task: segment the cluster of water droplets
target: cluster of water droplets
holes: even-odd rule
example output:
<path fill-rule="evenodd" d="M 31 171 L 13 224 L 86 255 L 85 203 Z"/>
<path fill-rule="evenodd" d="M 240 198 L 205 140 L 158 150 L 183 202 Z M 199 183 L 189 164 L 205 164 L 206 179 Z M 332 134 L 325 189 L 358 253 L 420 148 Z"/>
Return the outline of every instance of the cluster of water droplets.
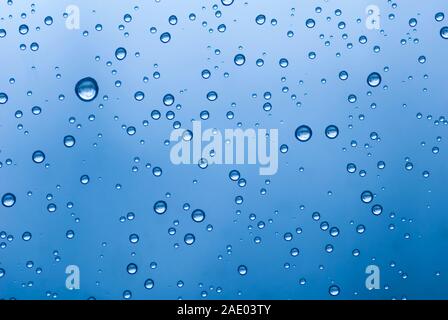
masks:
<path fill-rule="evenodd" d="M 296 34 L 306 32 L 322 42 L 322 48 L 307 48 L 304 56 L 282 55 L 274 58 L 267 54 L 269 43 L 265 45 L 266 52 L 258 56 L 241 44 L 232 51 L 210 45 L 212 54 L 195 73 L 194 77 L 200 80 L 204 90 L 198 101 L 207 107 L 183 105 L 189 83 L 177 91 L 165 90 L 162 95 L 153 96 L 150 88 L 132 87 L 130 96 L 114 92 L 127 85 L 125 77 L 120 75 L 128 62 L 139 58 L 141 54 L 124 45 L 114 47 L 107 57 L 93 56 L 96 62 L 108 61 L 104 64 L 115 78 L 112 85 L 94 69 L 70 84 L 70 89 L 57 95 L 57 100 L 61 102 L 69 99 L 70 92 L 77 100 L 71 102 L 88 113 L 88 123 L 94 122 L 111 100 L 119 96 L 124 109 L 136 105 L 144 109 L 145 117 L 140 123 L 119 124 L 119 128 L 131 145 L 144 145 L 153 138 L 139 133 L 161 123 L 173 130 L 189 125 L 187 119 L 198 118 L 207 121 L 219 118 L 236 127 L 259 126 L 261 122 L 278 117 L 283 108 L 295 108 L 297 117 L 282 120 L 274 124 L 282 128 L 280 138 L 280 153 L 290 163 L 301 163 L 293 157 L 308 147 L 321 144 L 329 148 L 338 148 L 343 153 L 363 147 L 369 159 L 376 159 L 374 168 L 379 179 L 389 164 L 375 153 L 375 147 L 382 144 L 383 135 L 373 127 L 365 138 L 355 138 L 352 129 L 371 115 L 376 109 L 385 107 L 376 102 L 379 96 L 389 94 L 390 87 L 395 86 L 389 73 L 392 67 L 387 64 L 363 70 L 362 82 L 354 65 L 330 74 L 315 67 L 316 72 L 322 74 L 319 84 L 324 89 L 328 84 L 346 86 L 342 102 L 328 108 L 328 113 L 335 112 L 347 115 L 345 124 L 340 117 L 317 124 L 303 116 L 301 111 L 312 107 L 306 98 L 312 94 L 305 75 L 293 76 L 298 64 L 318 62 L 325 49 L 331 48 L 337 60 L 354 48 L 366 49 L 372 39 L 377 42 L 368 51 L 376 56 L 383 53 L 378 38 L 367 36 L 367 31 L 350 33 L 349 24 L 362 24 L 362 19 L 343 19 L 343 10 L 337 9 L 323 17 L 326 8 L 315 7 L 312 15 L 284 32 L 277 31 L 283 20 L 265 13 L 257 13 L 250 17 L 251 28 L 271 28 L 285 41 L 296 39 Z M 252 212 L 248 191 L 251 184 L 257 185 L 256 201 L 262 201 L 277 182 L 275 176 L 259 182 L 244 170 L 233 168 L 226 171 L 225 186 L 236 190 L 229 201 L 229 207 L 236 207 L 234 222 L 250 219 L 248 229 L 253 246 L 262 246 L 267 232 L 272 232 L 288 245 L 285 250 L 287 259 L 300 259 L 303 250 L 296 239 L 304 235 L 305 226 L 295 226 L 290 230 L 271 231 L 270 227 L 281 219 L 280 205 L 272 201 L 263 202 L 266 212 Z M 209 210 L 198 203 L 194 208 L 188 203 L 178 206 L 178 194 L 168 192 L 146 205 L 146 211 L 138 214 L 150 215 L 155 224 L 163 225 L 175 248 L 195 249 L 195 245 L 206 242 L 214 226 L 208 223 L 218 210 Z M 225 87 L 216 86 L 215 78 L 225 81 L 251 69 L 280 72 L 279 85 L 267 83 L 270 89 L 246 94 L 254 101 L 253 116 L 258 122 L 251 123 L 241 115 L 242 104 L 233 101 L 244 100 L 237 96 L 229 104 Z M 197 23 L 202 14 L 197 12 L 186 15 L 168 15 L 165 25 L 148 27 L 148 33 L 157 37 L 157 46 L 170 46 L 181 40 L 182 34 L 180 25 Z M 380 220 L 389 211 L 388 219 L 396 218 L 394 212 L 381 203 L 384 187 L 374 187 L 365 183 L 366 187 L 357 191 L 347 202 L 360 204 L 360 214 L 368 214 Z M 338 239 L 345 236 L 342 226 L 330 223 L 331 215 L 300 205 L 298 210 L 308 212 L 307 217 L 326 235 L 323 253 L 334 255 Z M 201 25 L 210 35 L 216 30 L 218 36 L 235 27 L 233 21 L 223 22 L 221 17 L 242 4 L 231 0 L 221 0 L 219 4 L 212 4 L 210 21 L 202 21 Z M 42 27 L 19 23 L 17 30 L 0 28 L 0 40 L 17 35 L 28 40 L 43 28 L 63 27 L 64 20 L 45 15 Z M 50 170 L 55 156 L 42 145 L 28 154 L 26 159 L 36 168 Z M 344 179 L 351 179 L 356 172 L 361 180 L 368 175 L 367 164 L 356 156 L 338 168 L 344 175 Z M 10 191 L 2 194 L 2 204 L 9 212 L 23 210 L 22 205 L 34 194 L 30 190 L 26 195 Z M 116 27 L 125 38 L 132 38 L 133 15 L 139 16 L 140 7 L 135 6 L 135 14 L 125 13 Z M 68 132 L 54 138 L 60 146 L 76 152 L 84 141 L 77 141 L 76 134 Z M 76 186 L 84 189 L 103 180 L 93 172 L 77 173 Z M 162 180 L 166 174 L 173 174 L 173 168 L 147 162 L 142 167 L 149 170 L 153 178 Z M 14 89 L 9 91 L 0 87 L 0 108 L 17 108 Z M 245 278 L 251 277 L 253 266 L 248 262 L 230 260 L 233 264 L 232 273 Z M 448 26 L 444 25 L 445 17 L 443 12 L 436 12 L 434 18 L 440 42 L 448 39 Z M 155 71 L 141 79 L 140 85 L 158 81 L 165 74 L 155 61 L 152 66 L 141 66 Z M 423 165 L 405 155 L 400 174 L 410 173 Z M 431 58 L 429 53 L 423 52 L 414 58 L 412 68 L 426 67 Z M 39 54 L 40 44 L 32 40 L 19 44 L 19 50 Z M 46 213 L 58 214 L 58 205 L 49 192 L 46 196 Z M 134 262 L 129 262 L 123 270 L 130 276 L 136 276 L 145 269 Z M 368 224 L 349 220 L 355 234 L 360 235 L 368 233 Z M 143 242 L 144 236 L 135 232 L 126 235 L 126 242 L 136 247 Z M 331 297 L 339 296 L 344 287 L 330 280 L 327 294 Z M 412 43 L 418 44 L 419 40 L 412 31 L 397 42 L 402 46 Z M 214 174 L 207 158 L 203 156 L 196 166 L 210 175 Z M 335 34 L 330 36 L 318 31 L 322 25 L 332 23 L 336 19 Z M 429 113 L 425 119 L 432 121 L 434 126 L 446 125 L 448 121 L 443 114 L 434 118 Z M 87 126 L 74 116 L 68 116 L 68 123 L 79 132 Z M 149 291 L 158 286 L 157 278 L 152 276 L 143 281 L 142 286 Z M 81 34 L 85 39 L 93 32 L 103 32 L 106 26 L 98 23 L 93 26 L 92 31 L 82 30 Z M 136 155 L 132 160 L 131 172 L 140 174 L 141 157 Z M 181 137 L 184 142 L 193 144 L 197 138 L 188 128 Z M 298 263 L 288 260 L 281 265 L 283 270 L 296 270 Z M 232 255 L 235 245 L 227 245 L 224 255 L 217 255 L 220 261 Z M 406 23 L 413 31 L 419 28 L 419 20 L 412 16 Z M 66 239 L 76 241 L 76 234 L 71 226 L 64 232 Z M 118 219 L 122 223 L 134 220 L 137 214 L 130 212 Z M 37 118 L 44 112 L 41 106 L 33 105 L 30 113 Z M 91 146 L 96 149 L 103 139 L 103 134 L 98 131 Z M 22 241 L 31 242 L 35 240 L 29 230 L 21 234 Z M 390 13 L 383 18 L 394 21 L 396 5 L 390 4 Z M 16 120 L 24 119 L 26 111 L 16 109 L 14 116 Z M 129 300 L 133 297 L 132 289 L 122 290 L 122 297 Z M 225 60 L 224 66 L 210 65 L 215 57 Z M 195 171 L 193 186 L 201 183 L 202 174 Z M 164 136 L 162 141 L 154 141 L 166 147 L 170 146 L 169 136 Z M 353 259 L 361 256 L 361 249 L 350 248 Z M 122 114 L 113 116 L 113 122 L 128 121 Z M 124 188 L 120 181 L 112 184 L 115 192 Z M 201 284 L 200 297 L 207 297 L 211 289 L 205 290 Z M 424 168 L 421 174 L 426 180 L 430 177 L 430 169 Z M 298 280 L 299 286 L 307 286 L 307 279 L 301 276 Z M 440 146 L 432 146 L 431 152 L 435 157 L 440 151 Z M 333 45 L 337 36 L 344 44 L 341 48 Z M 296 18 L 296 8 L 291 8 L 288 13 L 291 18 Z M 215 293 L 223 293 L 225 283 L 214 289 Z M 188 212 L 188 223 L 181 221 L 180 215 Z M 184 280 L 176 280 L 178 290 L 185 286 Z M 66 75 L 56 66 L 58 80 Z M 7 241 L 13 242 L 14 236 L 0 234 Z M 16 129 L 27 134 L 23 124 L 19 123 Z M 56 249 L 53 255 L 56 262 L 62 259 Z M 0 267 L 0 279 L 7 276 L 5 269 Z M 154 194 L 160 193 L 157 180 L 154 184 Z M 309 169 L 300 165 L 297 171 L 301 173 Z M 389 223 L 388 230 L 396 230 L 395 224 Z M 149 268 L 154 271 L 158 265 L 154 261 Z M 388 32 L 382 29 L 377 32 L 383 37 Z M 4 164 L 11 167 L 13 160 L 7 159 Z M 11 77 L 8 82 L 13 86 L 17 80 Z M 333 191 L 326 191 L 327 197 L 334 197 Z M 407 232 L 402 236 L 408 240 L 412 235 Z M 209 150 L 209 156 L 213 157 L 217 150 Z M 407 111 L 407 104 L 403 102 L 400 107 Z M 75 225 L 81 221 L 73 214 Z M 207 233 L 200 232 L 197 226 L 202 226 Z M 33 98 L 33 91 L 27 91 L 26 95 Z M 70 211 L 74 205 L 70 202 L 66 206 Z M 57 293 L 48 292 L 48 296 L 57 297 Z M 411 81 L 417 76 L 409 76 L 405 81 Z M 438 134 L 435 142 L 440 143 L 442 139 Z M 419 111 L 417 120 L 425 118 Z M 324 264 L 319 264 L 319 270 L 325 270 Z M 26 21 L 27 14 L 23 13 L 21 18 Z M 430 76 L 426 74 L 421 78 L 425 80 Z M 137 248 L 130 255 L 136 256 Z M 426 86 L 420 91 L 428 92 Z M 289 99 L 278 99 L 282 95 Z M 0 247 L 7 247 L 3 241 Z M 36 13 L 33 5 L 31 13 Z"/>

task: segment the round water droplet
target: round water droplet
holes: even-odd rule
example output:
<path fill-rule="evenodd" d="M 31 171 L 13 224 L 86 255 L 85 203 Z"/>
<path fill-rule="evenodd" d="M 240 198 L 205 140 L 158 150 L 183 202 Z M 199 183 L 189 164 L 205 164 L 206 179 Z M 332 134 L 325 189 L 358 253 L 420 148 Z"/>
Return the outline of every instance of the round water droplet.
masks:
<path fill-rule="evenodd" d="M 289 61 L 285 58 L 281 58 L 279 61 L 279 65 L 283 68 L 284 68 L 288 67 L 289 63 Z"/>
<path fill-rule="evenodd" d="M 193 220 L 194 221 L 198 223 L 203 222 L 205 219 L 205 213 L 204 211 L 200 209 L 197 209 L 193 211 L 191 216 Z"/>
<path fill-rule="evenodd" d="M 221 3 L 225 6 L 229 6 L 233 4 L 234 0 L 221 0 Z"/>
<path fill-rule="evenodd" d="M 368 76 L 367 81 L 368 85 L 372 87 L 376 87 L 380 85 L 382 79 L 380 74 L 376 72 L 373 72 Z"/>
<path fill-rule="evenodd" d="M 144 284 L 144 287 L 149 290 L 153 288 L 154 286 L 154 281 L 151 279 L 147 279 Z"/>
<path fill-rule="evenodd" d="M 137 265 L 133 263 L 129 263 L 131 264 L 128 264 L 127 268 L 127 272 L 132 275 L 137 273 L 138 269 Z"/>
<path fill-rule="evenodd" d="M 45 155 L 42 151 L 38 150 L 39 151 L 35 151 L 32 156 L 32 159 L 34 162 L 39 164 L 45 161 Z"/>
<path fill-rule="evenodd" d="M 171 94 L 166 94 L 163 99 L 163 102 L 165 106 L 172 106 L 174 104 L 175 100 L 174 96 Z"/>
<path fill-rule="evenodd" d="M 29 232 L 25 232 L 22 234 L 22 238 L 24 241 L 28 241 L 31 240 L 32 236 L 33 235 Z"/>
<path fill-rule="evenodd" d="M 2 203 L 4 207 L 9 207 L 7 208 L 14 206 L 14 205 L 16 202 L 16 198 L 14 194 L 10 193 L 7 193 L 3 195 L 2 199 Z"/>
<path fill-rule="evenodd" d="M 232 181 L 236 181 L 239 180 L 240 176 L 240 172 L 236 170 L 232 170 L 231 172 L 230 170 L 229 177 Z"/>
<path fill-rule="evenodd" d="M 29 27 L 25 24 L 23 24 L 19 26 L 19 33 L 23 35 L 27 34 L 29 30 Z"/>
<path fill-rule="evenodd" d="M 209 101 L 213 101 L 217 100 L 218 96 L 218 94 L 214 91 L 210 91 L 207 95 L 207 98 Z"/>
<path fill-rule="evenodd" d="M 134 95 L 135 100 L 138 101 L 142 101 L 144 99 L 145 95 L 142 91 L 137 91 Z"/>
<path fill-rule="evenodd" d="M 193 134 L 191 130 L 185 130 L 182 135 L 182 139 L 185 141 L 191 141 L 193 138 Z"/>
<path fill-rule="evenodd" d="M 195 236 L 193 234 L 189 233 L 184 236 L 184 242 L 188 245 L 192 245 L 195 241 Z"/>
<path fill-rule="evenodd" d="M 444 39 L 448 39 L 448 26 L 445 26 L 441 28 L 440 31 L 440 36 Z"/>
<path fill-rule="evenodd" d="M 329 287 L 329 294 L 332 296 L 336 296 L 340 294 L 340 289 L 337 285 L 333 285 Z"/>
<path fill-rule="evenodd" d="M 74 137 L 70 135 L 66 135 L 68 136 L 65 136 L 63 142 L 65 146 L 65 147 L 70 148 L 72 148 L 76 143 L 76 141 Z"/>
<path fill-rule="evenodd" d="M 338 135 L 339 134 L 339 130 L 337 126 L 334 125 L 330 125 L 326 128 L 325 133 L 328 139 L 335 139 Z"/>
<path fill-rule="evenodd" d="M 4 104 L 8 101 L 8 97 L 6 93 L 1 92 L 0 95 L 0 104 Z"/>
<path fill-rule="evenodd" d="M 312 131 L 310 127 L 306 125 L 301 125 L 296 129 L 295 134 L 296 139 L 297 139 L 302 142 L 305 142 L 311 139 L 312 135 Z"/>
<path fill-rule="evenodd" d="M 240 265 L 238 268 L 238 273 L 243 276 L 247 274 L 248 270 L 246 266 L 244 265 Z"/>
<path fill-rule="evenodd" d="M 341 71 L 339 74 L 339 79 L 344 81 L 348 79 L 348 73 L 345 71 Z"/>
<path fill-rule="evenodd" d="M 257 24 L 261 25 L 265 23 L 266 19 L 265 15 L 260 14 L 260 15 L 257 16 L 256 19 L 255 18 Z"/>
<path fill-rule="evenodd" d="M 237 66 L 241 66 L 245 63 L 246 59 L 244 55 L 242 54 L 237 54 L 234 58 L 234 62 Z"/>
<path fill-rule="evenodd" d="M 81 184 L 85 185 L 89 183 L 90 179 L 91 178 L 87 175 L 82 175 L 80 179 Z"/>
<path fill-rule="evenodd" d="M 372 213 L 377 216 L 381 214 L 383 210 L 382 206 L 377 204 L 378 205 L 374 205 L 372 208 Z"/>
<path fill-rule="evenodd" d="M 162 215 L 160 214 L 164 214 L 167 210 L 167 203 L 165 201 L 161 200 L 155 203 L 153 208 L 155 213 Z"/>
<path fill-rule="evenodd" d="M 115 52 L 115 58 L 116 56 L 117 60 L 121 60 L 120 61 L 125 59 L 127 55 L 127 52 L 125 48 L 121 47 L 118 47 L 120 48 L 117 48 Z"/>
<path fill-rule="evenodd" d="M 171 39 L 171 34 L 169 32 L 165 32 L 163 33 L 162 33 L 160 37 L 160 41 L 163 43 L 168 43 Z"/>
<path fill-rule="evenodd" d="M 44 23 L 47 25 L 52 25 L 53 23 L 53 18 L 51 16 L 47 16 L 44 20 Z"/>
<path fill-rule="evenodd" d="M 364 191 L 361 195 L 361 201 L 365 203 L 369 203 L 372 202 L 373 198 L 373 193 L 369 191 Z"/>
<path fill-rule="evenodd" d="M 370 203 L 373 199 L 373 195 L 372 192 L 368 191 L 364 191 L 363 193 L 362 191 L 361 198 L 362 202 L 366 203 Z"/>
<path fill-rule="evenodd" d="M 87 102 L 92 101 L 97 97 L 99 89 L 98 85 L 95 79 L 94 79 L 90 77 L 85 77 L 87 78 L 82 79 L 76 84 L 75 89 L 76 94 L 80 100 Z"/>
<path fill-rule="evenodd" d="M 311 19 L 307 19 L 306 22 L 306 26 L 309 28 L 313 28 L 315 25 L 315 20 L 314 20 L 310 18 Z"/>

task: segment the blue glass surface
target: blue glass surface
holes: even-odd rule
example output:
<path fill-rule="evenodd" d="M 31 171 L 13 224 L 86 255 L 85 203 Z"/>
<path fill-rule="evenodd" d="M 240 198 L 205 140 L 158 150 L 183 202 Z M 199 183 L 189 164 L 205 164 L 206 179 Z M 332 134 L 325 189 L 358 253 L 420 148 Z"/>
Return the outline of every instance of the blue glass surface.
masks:
<path fill-rule="evenodd" d="M 0 0 L 0 197 L 0 299 L 14 299 L 446 299 L 448 282 L 447 143 L 448 5 L 447 1 L 371 1 L 306 1 L 230 0 L 200 1 Z M 260 175 L 260 163 L 222 164 L 174 164 L 170 155 L 175 143 L 169 139 L 174 129 L 193 130 L 193 120 L 200 121 L 203 131 L 210 129 L 224 133 L 226 129 L 278 130 L 278 145 L 271 156 L 278 157 L 278 169 L 273 175 Z M 366 287 L 367 267 L 377 266 L 379 288 L 370 290 Z M 67 287 L 67 266 L 78 267 L 80 289 Z M 201 140 L 193 131 L 182 137 L 188 146 Z"/>

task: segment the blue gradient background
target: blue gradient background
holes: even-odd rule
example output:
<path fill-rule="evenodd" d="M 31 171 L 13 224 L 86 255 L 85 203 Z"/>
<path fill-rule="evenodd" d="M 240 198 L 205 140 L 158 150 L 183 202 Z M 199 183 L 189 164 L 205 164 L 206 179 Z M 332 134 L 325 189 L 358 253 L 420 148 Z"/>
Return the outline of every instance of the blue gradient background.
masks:
<path fill-rule="evenodd" d="M 0 194 L 15 193 L 18 202 L 11 208 L 0 207 L 0 229 L 7 236 L 0 239 L 0 266 L 6 273 L 0 280 L 0 299 L 123 299 L 123 291 L 132 291 L 132 299 L 447 299 L 448 245 L 446 126 L 448 40 L 442 39 L 439 32 L 448 19 L 438 22 L 433 17 L 438 12 L 448 13 L 446 1 L 396 1 L 396 8 L 388 1 L 238 1 L 225 8 L 219 1 L 65 1 L 0 1 L 0 27 L 8 32 L 0 41 L 0 92 L 8 93 L 9 101 L 0 107 Z M 210 118 L 202 123 L 202 128 L 257 128 L 279 129 L 280 144 L 288 144 L 289 152 L 279 155 L 279 172 L 271 177 L 258 176 L 258 166 L 211 165 L 205 171 L 196 166 L 172 166 L 165 140 L 169 138 L 173 121 L 165 118 L 166 111 L 173 110 L 184 128 L 191 128 L 191 119 L 198 120 L 201 110 L 209 110 Z M 87 75 L 96 79 L 101 90 L 94 102 L 82 102 L 75 96 L 74 85 Z M 77 264 L 81 271 L 81 290 L 70 291 L 65 288 L 65 266 Z M 381 289 L 369 291 L 365 288 L 365 268 L 372 263 L 381 269 Z M 81 30 L 67 30 L 63 14 L 70 3 L 80 7 Z M 381 30 L 367 30 L 365 8 L 372 3 L 381 9 Z M 302 144 L 294 138 L 294 130 L 303 123 L 313 128 L 312 140 Z M 382 86 L 370 89 L 365 80 L 373 70 L 382 74 Z M 243 189 L 227 177 L 231 169 L 238 169 L 247 183 Z M 198 225 L 189 217 L 195 207 L 206 211 L 206 220 Z M 338 125 L 340 133 L 336 140 L 325 138 L 324 131 L 328 124 Z M 162 199 L 168 203 L 168 213 L 159 216 L 152 211 L 155 202 Z M 337 238 L 318 227 L 323 220 L 340 229 Z M 32 153 L 41 149 L 46 155 L 45 164 L 33 164 Z M 76 146 L 70 150 L 63 146 L 63 136 L 70 134 L 76 137 Z M 370 205 L 360 202 L 362 191 L 371 190 L 376 196 Z M 127 59 L 118 62 L 113 54 L 118 47 L 127 48 Z M 163 106 L 162 97 L 171 92 L 177 100 L 173 107 Z M 272 111 L 264 112 L 264 91 L 271 92 Z M 238 67 L 232 61 L 237 52 L 246 55 L 246 65 Z M 190 247 L 183 242 L 185 233 L 194 233 L 197 241 Z M 379 217 L 371 214 L 371 205 L 378 203 L 385 208 Z M 130 262 L 138 265 L 138 273 L 130 276 L 125 269 Z M 217 101 L 209 102 L 205 96 L 212 89 L 220 95 Z M 24 22 L 31 28 L 27 35 L 20 35 L 17 28 Z M 159 38 L 163 32 L 171 32 L 171 41 L 164 45 Z M 259 13 L 267 16 L 266 24 L 260 26 L 254 22 Z M 329 294 L 330 285 L 337 285 L 341 292 L 336 298 Z M 348 163 L 356 163 L 358 171 L 352 175 L 345 170 Z M 154 280 L 154 289 L 146 290 L 143 284 L 148 277 Z M 337 74 L 344 69 L 350 74 L 347 81 L 340 81 Z M 143 102 L 134 101 L 135 91 L 146 92 Z M 161 120 L 153 120 L 150 115 L 155 108 L 163 114 Z M 126 134 L 126 126 L 136 126 L 137 132 L 133 137 Z M 152 175 L 152 168 L 158 166 L 164 171 L 160 178 Z M 129 243 L 129 235 L 135 233 L 141 238 L 137 244 Z M 239 265 L 247 265 L 248 273 L 242 277 L 237 270 Z M 135 220 L 119 221 L 129 212 L 135 212 Z M 208 81 L 201 78 L 203 68 L 213 73 Z M 281 69 L 278 60 L 287 57 L 290 66 Z M 415 165 L 412 171 L 405 170 L 406 156 Z M 311 30 L 304 25 L 308 17 L 317 22 Z M 33 234 L 31 241 L 22 241 L 22 234 L 27 231 Z M 168 24 L 169 15 L 177 15 L 177 26 Z M 82 185 L 79 178 L 88 173 L 90 184 Z M 46 211 L 49 203 L 58 205 L 55 214 Z M 32 115 L 33 105 L 42 107 L 41 115 Z M 351 93 L 359 98 L 353 105 L 346 100 Z M 215 30 L 222 22 L 228 27 L 223 34 Z M 365 224 L 366 232 L 358 235 L 356 225 Z M 129 24 L 122 21 L 126 12 L 134 17 Z M 292 242 L 282 239 L 286 231 L 294 235 Z M 67 229 L 75 231 L 75 239 L 66 239 Z M 44 25 L 45 16 L 53 16 L 52 26 Z M 245 197 L 242 205 L 234 204 L 236 195 Z M 408 26 L 410 17 L 419 20 L 415 28 Z M 289 254 L 294 246 L 301 251 L 296 258 Z M 31 42 L 40 44 L 36 53 L 29 49 Z M 377 161 L 386 161 L 385 170 L 377 169 Z M 167 234 L 177 219 L 176 235 Z M 264 67 L 256 67 L 258 57 L 265 59 Z M 319 212 L 322 218 L 316 223 L 311 213 Z M 335 246 L 332 254 L 324 251 L 327 244 Z M 374 141 L 368 136 L 375 131 L 381 139 Z M 343 31 L 336 27 L 341 20 L 347 24 Z M 315 51 L 318 58 L 309 60 L 308 52 Z M 360 44 L 358 38 L 365 34 L 368 43 Z M 417 61 L 422 54 L 428 59 L 423 65 Z M 18 120 L 14 115 L 18 109 L 25 115 Z M 226 119 L 227 111 L 234 111 L 234 119 Z M 437 155 L 430 151 L 435 145 L 441 149 Z M 215 3 L 223 16 L 215 17 Z M 156 70 L 162 75 L 158 80 L 151 76 Z M 425 169 L 431 173 L 429 179 L 421 176 Z M 261 220 L 267 225 L 263 230 L 256 226 Z M 191 205 L 189 212 L 182 209 L 184 202 Z M 97 23 L 103 24 L 103 31 L 94 30 Z M 116 80 L 123 81 L 119 89 L 113 85 Z M 379 53 L 372 52 L 375 45 L 382 47 Z M 361 250 L 357 258 L 351 253 L 354 249 Z M 69 117 L 76 117 L 75 125 L 69 123 Z M 266 188 L 268 194 L 260 195 L 260 188 Z M 213 232 L 206 231 L 207 224 L 213 225 Z M 197 16 L 193 22 L 188 17 L 192 12 Z M 26 268 L 27 261 L 33 261 L 33 268 Z M 176 285 L 180 279 L 185 285 L 180 289 Z M 157 269 L 149 268 L 152 261 L 157 263 Z M 292 38 L 286 37 L 289 30 L 295 32 Z M 257 235 L 263 243 L 254 244 Z"/>

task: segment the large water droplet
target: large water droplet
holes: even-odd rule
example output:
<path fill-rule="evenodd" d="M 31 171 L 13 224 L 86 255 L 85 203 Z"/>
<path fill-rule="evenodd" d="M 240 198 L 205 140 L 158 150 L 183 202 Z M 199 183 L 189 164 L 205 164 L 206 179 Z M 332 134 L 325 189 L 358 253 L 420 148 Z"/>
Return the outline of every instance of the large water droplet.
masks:
<path fill-rule="evenodd" d="M 80 99 L 87 102 L 92 101 L 97 97 L 99 88 L 97 83 L 96 80 L 90 77 L 85 77 L 87 78 L 82 79 L 77 83 L 75 87 L 75 91 L 79 99 Z"/>
<path fill-rule="evenodd" d="M 238 273 L 243 276 L 244 275 L 246 275 L 248 271 L 247 267 L 244 265 L 240 265 L 238 268 Z"/>
<path fill-rule="evenodd" d="M 71 148 L 75 145 L 76 141 L 74 137 L 70 135 L 68 135 L 64 137 L 64 144 L 67 148 Z"/>
<path fill-rule="evenodd" d="M 121 47 L 117 48 L 115 52 L 115 56 L 117 59 L 118 60 L 122 60 L 126 58 L 127 54 L 127 52 L 125 48 Z"/>
<path fill-rule="evenodd" d="M 156 213 L 159 214 L 164 214 L 167 210 L 167 203 L 165 201 L 161 200 L 155 203 L 153 208 Z"/>
<path fill-rule="evenodd" d="M 133 263 L 129 263 L 131 264 L 128 264 L 127 268 L 127 272 L 132 275 L 137 273 L 138 269 L 137 265 Z"/>
<path fill-rule="evenodd" d="M 193 221 L 199 223 L 205 220 L 205 213 L 204 211 L 200 209 L 197 209 L 193 211 L 191 216 L 192 216 Z"/>
<path fill-rule="evenodd" d="M 221 3 L 225 6 L 229 6 L 233 4 L 234 0 L 221 0 Z"/>
<path fill-rule="evenodd" d="M 329 293 L 331 296 L 335 296 L 339 295 L 340 291 L 340 289 L 337 285 L 333 285 L 329 287 Z"/>
<path fill-rule="evenodd" d="M 149 290 L 153 288 L 154 286 L 154 281 L 151 279 L 147 279 L 144 284 L 144 287 Z"/>
<path fill-rule="evenodd" d="M 8 101 L 8 97 L 6 93 L 1 92 L 0 95 L 0 104 L 4 104 Z"/>
<path fill-rule="evenodd" d="M 372 87 L 376 87 L 380 85 L 382 79 L 380 74 L 376 72 L 372 72 L 368 77 L 367 79 L 367 83 Z"/>
<path fill-rule="evenodd" d="M 237 54 L 234 58 L 234 62 L 237 66 L 241 66 L 245 63 L 246 59 L 244 55 L 242 54 Z"/>
<path fill-rule="evenodd" d="M 295 136 L 299 141 L 304 142 L 309 141 L 312 136 L 312 131 L 310 127 L 306 125 L 302 125 L 298 127 L 295 132 Z"/>
<path fill-rule="evenodd" d="M 2 202 L 3 206 L 8 207 L 13 207 L 16 202 L 16 198 L 14 194 L 10 193 L 5 193 L 2 198 Z"/>
<path fill-rule="evenodd" d="M 440 31 L 440 36 L 444 39 L 448 39 L 448 26 L 445 26 L 441 28 Z"/>
<path fill-rule="evenodd" d="M 265 23 L 266 19 L 265 15 L 260 14 L 260 15 L 257 16 L 256 19 L 255 18 L 257 24 L 261 25 Z"/>
<path fill-rule="evenodd" d="M 38 150 L 39 151 L 35 151 L 32 156 L 32 159 L 34 162 L 39 164 L 45 161 L 45 155 L 42 151 Z"/>
<path fill-rule="evenodd" d="M 373 195 L 372 192 L 368 191 L 364 191 L 363 193 L 362 191 L 361 198 L 362 202 L 366 203 L 370 203 L 373 199 Z"/>

